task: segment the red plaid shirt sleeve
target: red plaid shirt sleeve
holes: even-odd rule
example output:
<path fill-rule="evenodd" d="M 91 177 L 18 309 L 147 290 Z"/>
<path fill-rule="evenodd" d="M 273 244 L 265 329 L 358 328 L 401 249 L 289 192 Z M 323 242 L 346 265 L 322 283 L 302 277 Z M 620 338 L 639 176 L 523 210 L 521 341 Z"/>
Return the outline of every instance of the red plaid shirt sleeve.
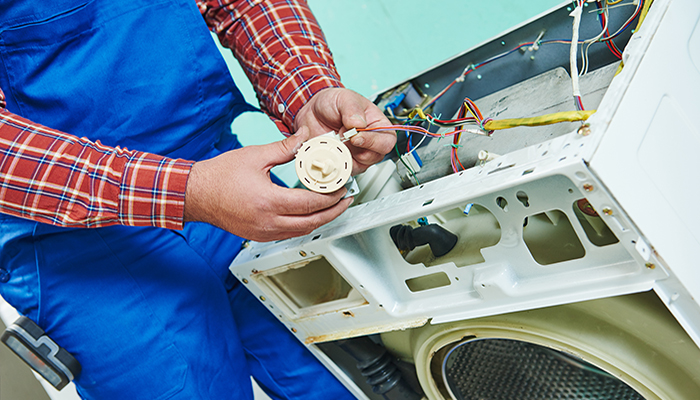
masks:
<path fill-rule="evenodd" d="M 293 120 L 301 108 L 316 92 L 329 87 L 342 87 L 332 56 L 318 23 L 304 0 L 198 0 L 199 9 L 211 30 L 216 33 L 223 46 L 231 48 L 256 90 L 262 108 L 272 119 L 283 133 L 288 134 L 293 131 Z"/>
<path fill-rule="evenodd" d="M 152 226 L 182 230 L 186 184 L 192 162 L 167 158 L 147 153 L 103 146 L 100 142 L 94 142 L 35 124 L 0 107 L 0 212 L 65 227 L 99 227 L 111 225 Z M 0 106 L 4 106 L 2 93 L 0 89 Z"/>
<path fill-rule="evenodd" d="M 193 162 L 166 158 L 152 154 L 105 146 L 33 123 L 5 110 L 5 97 L 0 88 L 0 212 L 51 224 L 69 227 L 98 227 L 111 225 L 152 226 L 174 229 L 182 229 L 186 184 Z M 262 107 L 284 133 L 291 133 L 294 119 L 300 108 L 317 92 L 328 87 L 343 87 L 319 26 L 304 0 L 198 0 L 199 8 L 209 26 L 219 37 L 223 45 L 232 49 L 257 91 Z"/>

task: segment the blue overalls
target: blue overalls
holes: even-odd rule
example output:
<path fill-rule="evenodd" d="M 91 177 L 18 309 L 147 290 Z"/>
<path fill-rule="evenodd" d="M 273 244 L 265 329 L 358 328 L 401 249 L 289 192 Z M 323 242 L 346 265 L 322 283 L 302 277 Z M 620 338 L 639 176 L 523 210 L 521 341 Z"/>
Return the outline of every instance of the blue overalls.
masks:
<path fill-rule="evenodd" d="M 251 399 L 250 374 L 276 398 L 325 399 L 353 398 L 258 301 L 229 274 L 227 267 L 241 247 L 242 239 L 206 224 L 188 223 L 183 231 L 118 226 L 96 229 L 67 229 L 0 215 L 0 295 L 25 315 L 35 321 L 81 362 L 83 369 L 76 383 L 83 398 L 108 399 Z M 233 82 L 193 0 L 35 0 L 13 1 L 0 0 L 0 87 L 5 90 L 9 110 L 41 124 L 106 144 L 193 160 L 205 159 L 240 146 L 229 128 L 234 116 L 256 109 L 246 104 Z"/>

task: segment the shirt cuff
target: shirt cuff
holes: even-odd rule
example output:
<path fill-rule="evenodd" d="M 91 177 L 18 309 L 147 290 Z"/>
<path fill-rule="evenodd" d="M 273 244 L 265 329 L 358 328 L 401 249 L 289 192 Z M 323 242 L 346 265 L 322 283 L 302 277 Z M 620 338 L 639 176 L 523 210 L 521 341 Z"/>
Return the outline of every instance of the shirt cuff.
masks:
<path fill-rule="evenodd" d="M 148 153 L 134 152 L 133 156 L 129 158 L 125 166 L 120 187 L 119 200 L 119 224 L 134 226 L 151 226 L 172 229 L 182 229 L 184 225 L 184 206 L 187 180 L 194 162 L 180 159 L 172 159 Z"/>

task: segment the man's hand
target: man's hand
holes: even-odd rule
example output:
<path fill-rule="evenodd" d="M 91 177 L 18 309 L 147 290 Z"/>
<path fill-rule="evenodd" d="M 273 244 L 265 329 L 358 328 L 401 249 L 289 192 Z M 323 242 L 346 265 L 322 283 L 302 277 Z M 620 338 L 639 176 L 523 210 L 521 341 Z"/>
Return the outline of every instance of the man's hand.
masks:
<path fill-rule="evenodd" d="M 298 133 L 282 141 L 262 146 L 250 146 L 228 152 L 211 159 L 195 163 L 188 179 L 185 203 L 185 221 L 200 221 L 212 224 L 244 238 L 259 241 L 269 241 L 304 235 L 336 218 L 351 204 L 351 198 L 342 199 L 347 190 L 343 189 L 331 194 L 320 194 L 305 190 L 279 187 L 270 181 L 269 172 L 273 166 L 291 161 L 303 142 L 310 137 L 308 128 L 302 128 Z"/>
<path fill-rule="evenodd" d="M 348 89 L 329 88 L 316 93 L 300 110 L 295 118 L 294 125 L 295 131 L 304 126 L 309 128 L 313 137 L 332 131 L 342 133 L 353 128 L 379 127 L 392 125 L 379 109 L 367 99 L 355 92 Z M 371 165 L 382 160 L 384 156 L 391 150 L 396 141 L 395 131 L 378 131 L 376 132 L 360 132 L 346 143 L 353 155 L 353 175 L 364 171 Z"/>

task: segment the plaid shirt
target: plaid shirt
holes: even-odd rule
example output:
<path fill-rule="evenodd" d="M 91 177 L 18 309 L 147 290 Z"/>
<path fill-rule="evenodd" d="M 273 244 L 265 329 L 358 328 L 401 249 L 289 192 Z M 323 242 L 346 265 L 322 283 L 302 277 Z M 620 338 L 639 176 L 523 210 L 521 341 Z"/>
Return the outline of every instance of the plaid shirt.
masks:
<path fill-rule="evenodd" d="M 174 229 L 182 229 L 186 183 L 193 162 L 171 159 L 152 154 L 104 145 L 38 125 L 5 110 L 5 97 L 0 88 L 0 212 L 51 224 L 69 227 L 98 227 L 118 224 L 136 226 L 153 226 Z M 224 46 L 231 48 L 257 91 L 262 108 L 285 134 L 290 133 L 294 117 L 313 94 L 327 87 L 342 87 L 329 50 L 319 26 L 304 0 L 198 0 L 199 9 L 211 30 L 215 32 Z"/>

